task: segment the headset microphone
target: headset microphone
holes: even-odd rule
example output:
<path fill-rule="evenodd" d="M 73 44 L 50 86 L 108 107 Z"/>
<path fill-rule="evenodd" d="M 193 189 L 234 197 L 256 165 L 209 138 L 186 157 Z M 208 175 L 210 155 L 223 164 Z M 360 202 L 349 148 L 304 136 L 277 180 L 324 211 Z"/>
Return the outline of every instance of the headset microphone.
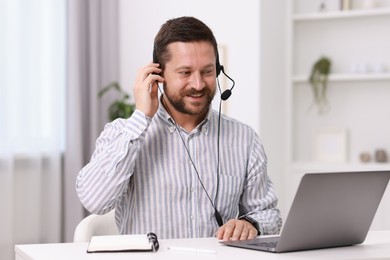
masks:
<path fill-rule="evenodd" d="M 232 93 L 230 89 L 228 89 L 224 91 L 221 95 L 221 99 L 224 101 L 225 101 L 230 97 Z"/>
<path fill-rule="evenodd" d="M 231 96 L 232 92 L 233 89 L 235 85 L 235 81 L 225 73 L 224 68 L 222 65 L 219 65 L 220 69 L 220 73 L 221 71 L 228 79 L 232 81 L 232 86 L 230 89 L 226 89 L 223 93 L 222 91 L 221 97 L 221 100 L 225 101 Z"/>

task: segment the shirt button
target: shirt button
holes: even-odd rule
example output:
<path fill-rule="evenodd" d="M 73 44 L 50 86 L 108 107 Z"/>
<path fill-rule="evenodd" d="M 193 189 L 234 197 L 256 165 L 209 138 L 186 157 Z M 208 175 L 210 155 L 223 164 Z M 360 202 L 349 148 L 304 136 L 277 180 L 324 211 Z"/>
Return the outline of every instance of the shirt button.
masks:
<path fill-rule="evenodd" d="M 194 192 L 194 188 L 192 186 L 190 190 L 192 192 Z"/>
<path fill-rule="evenodd" d="M 195 217 L 194 216 L 194 215 L 192 215 L 190 216 L 193 221 Z"/>

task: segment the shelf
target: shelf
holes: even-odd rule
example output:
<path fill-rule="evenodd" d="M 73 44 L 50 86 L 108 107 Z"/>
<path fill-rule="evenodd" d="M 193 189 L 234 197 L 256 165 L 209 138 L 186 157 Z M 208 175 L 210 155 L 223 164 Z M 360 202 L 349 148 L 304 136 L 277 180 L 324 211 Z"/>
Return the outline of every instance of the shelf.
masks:
<path fill-rule="evenodd" d="M 340 82 L 359 81 L 375 81 L 386 80 L 390 80 L 390 73 L 371 73 L 369 74 L 333 74 L 329 75 L 328 81 L 331 82 Z M 291 80 L 295 83 L 307 83 L 308 81 L 309 76 L 307 75 L 295 75 Z"/>
<path fill-rule="evenodd" d="M 345 11 L 339 10 L 336 2 L 327 4 L 327 8 L 333 8 L 334 11 L 317 12 L 318 2 L 299 0 L 288 1 L 286 48 L 287 56 L 286 82 L 285 129 L 284 183 L 282 197 L 284 210 L 288 210 L 295 195 L 301 179 L 306 173 L 325 173 L 375 171 L 390 171 L 390 162 L 380 163 L 375 161 L 376 149 L 383 149 L 388 153 L 390 146 L 390 122 L 387 118 L 390 107 L 389 97 L 390 91 L 390 54 L 389 50 L 390 36 L 388 27 L 390 23 L 390 2 L 382 3 L 388 5 L 370 9 L 356 9 Z M 307 113 L 312 97 L 309 80 L 313 63 L 322 55 L 332 57 L 332 69 L 328 79 L 332 99 L 330 111 L 325 114 Z M 346 159 L 341 162 L 321 162 L 316 160 L 317 138 L 316 130 L 327 127 L 337 127 L 347 130 L 348 134 L 342 139 L 336 135 L 332 138 L 323 138 L 325 152 L 333 153 L 340 149 L 346 149 Z M 376 228 L 389 228 L 387 222 L 381 220 L 388 220 L 390 215 L 390 196 L 385 196 L 378 214 L 380 221 L 376 221 Z M 359 160 L 363 152 L 369 153 L 372 162 L 364 163 Z"/>
<path fill-rule="evenodd" d="M 390 170 L 390 162 L 384 163 L 377 163 L 373 162 L 367 163 L 358 163 L 360 162 L 352 163 L 336 163 L 314 162 L 294 162 L 290 164 L 290 170 L 296 173 L 302 173 L 302 174 L 310 172 L 319 172 L 352 171 L 375 171 Z"/>
<path fill-rule="evenodd" d="M 343 11 L 323 12 L 315 13 L 301 14 L 297 14 L 293 15 L 292 19 L 297 22 L 304 21 L 322 20 L 339 19 L 345 19 L 359 17 L 368 17 L 383 16 L 390 15 L 390 8 L 386 7 L 387 8 L 381 8 L 365 10 L 357 10 Z"/>

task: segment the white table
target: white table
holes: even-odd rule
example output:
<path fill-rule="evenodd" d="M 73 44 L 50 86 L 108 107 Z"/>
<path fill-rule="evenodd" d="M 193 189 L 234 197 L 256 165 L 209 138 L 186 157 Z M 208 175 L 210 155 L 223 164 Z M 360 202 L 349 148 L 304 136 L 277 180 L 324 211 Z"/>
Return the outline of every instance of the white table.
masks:
<path fill-rule="evenodd" d="M 390 259 L 390 230 L 385 231 L 373 231 L 369 232 L 366 241 L 360 245 L 336 248 L 284 253 L 278 254 L 237 248 L 221 245 L 216 238 L 184 239 L 172 239 L 160 240 L 160 248 L 158 252 L 154 253 L 96 253 L 90 254 L 86 253 L 87 243 L 71 243 L 20 245 L 15 245 L 15 250 L 16 260 L 55 260 L 70 259 L 74 260 L 85 259 L 91 260 L 102 259 L 118 260 L 127 259 L 151 259 L 155 260 L 166 259 L 172 260 L 213 259 L 225 260 L 256 259 L 350 259 L 358 259 L 362 260 L 373 259 Z M 167 249 L 174 246 L 206 249 L 215 251 L 215 253 L 199 253 L 174 251 Z"/>

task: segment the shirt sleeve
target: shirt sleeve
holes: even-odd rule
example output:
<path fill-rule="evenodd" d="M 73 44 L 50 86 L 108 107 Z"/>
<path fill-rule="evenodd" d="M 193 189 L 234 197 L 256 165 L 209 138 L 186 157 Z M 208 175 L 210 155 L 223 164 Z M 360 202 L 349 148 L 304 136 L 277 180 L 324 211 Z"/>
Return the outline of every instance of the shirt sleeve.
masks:
<path fill-rule="evenodd" d="M 145 138 L 146 131 L 151 122 L 151 118 L 147 117 L 140 111 L 136 110 L 129 119 L 117 119 L 112 122 L 107 124 L 102 132 L 96 141 L 95 149 L 92 155 L 89 163 L 82 168 L 77 177 L 76 184 L 76 190 L 81 202 L 86 209 L 92 213 L 99 214 L 104 214 L 114 208 L 117 200 L 127 192 L 129 180 L 133 173 L 136 159 L 139 153 L 140 148 Z"/>
<path fill-rule="evenodd" d="M 250 153 L 250 158 L 249 160 L 247 178 L 244 187 L 244 191 L 241 200 L 240 207 L 239 218 L 244 218 L 246 217 L 257 222 L 255 226 L 262 235 L 279 234 L 282 224 L 281 214 L 277 206 L 278 199 L 275 193 L 272 182 L 267 174 L 267 158 L 263 147 L 258 136 L 255 133 Z"/>

